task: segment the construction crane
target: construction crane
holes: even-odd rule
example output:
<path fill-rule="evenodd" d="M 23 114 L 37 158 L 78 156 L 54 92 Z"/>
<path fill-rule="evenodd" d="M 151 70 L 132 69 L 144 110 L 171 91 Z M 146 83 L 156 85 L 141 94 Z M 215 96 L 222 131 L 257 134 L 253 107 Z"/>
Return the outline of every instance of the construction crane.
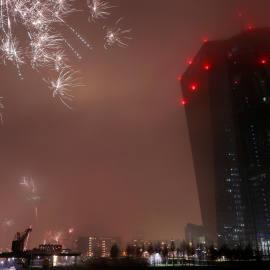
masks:
<path fill-rule="evenodd" d="M 29 234 L 32 230 L 32 226 L 31 226 L 28 228 L 23 232 L 17 232 L 14 237 L 14 240 L 12 242 L 12 251 L 15 252 L 21 252 L 25 250 L 26 248 L 29 235 Z"/>

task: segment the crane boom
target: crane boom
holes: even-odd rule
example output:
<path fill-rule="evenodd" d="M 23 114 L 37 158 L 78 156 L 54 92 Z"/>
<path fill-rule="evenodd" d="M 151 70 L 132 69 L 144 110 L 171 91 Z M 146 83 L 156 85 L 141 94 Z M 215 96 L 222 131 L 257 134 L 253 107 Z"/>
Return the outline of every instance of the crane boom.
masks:
<path fill-rule="evenodd" d="M 12 251 L 15 252 L 20 252 L 24 251 L 25 245 L 25 240 L 28 238 L 29 234 L 32 230 L 32 226 L 31 226 L 28 228 L 23 232 L 17 232 L 14 237 L 14 240 L 12 242 Z"/>

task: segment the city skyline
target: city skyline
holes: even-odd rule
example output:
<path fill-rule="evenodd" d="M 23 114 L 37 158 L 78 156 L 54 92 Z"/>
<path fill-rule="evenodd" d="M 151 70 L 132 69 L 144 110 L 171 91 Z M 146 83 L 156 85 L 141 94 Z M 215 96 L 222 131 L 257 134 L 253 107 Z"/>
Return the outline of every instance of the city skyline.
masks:
<path fill-rule="evenodd" d="M 36 246 L 41 243 L 48 231 L 66 231 L 73 227 L 75 235 L 120 235 L 124 241 L 130 239 L 132 233 L 138 230 L 144 231 L 147 239 L 184 238 L 184 228 L 187 223 L 202 224 L 184 109 L 181 103 L 182 95 L 178 79 L 203 43 L 204 38 L 209 40 L 224 39 L 242 32 L 238 12 L 244 13 L 241 19 L 244 28 L 270 26 L 268 15 L 270 8 L 269 1 L 261 1 L 259 6 L 255 1 L 228 0 L 184 1 L 145 0 L 131 1 L 115 0 L 110 2 L 114 7 L 107 19 L 88 23 L 88 14 L 73 14 L 68 21 L 93 46 L 92 51 L 84 47 L 67 31 L 63 30 L 66 35 L 80 51 L 82 60 L 71 57 L 70 63 L 80 71 L 82 86 L 72 90 L 74 97 L 70 103 L 72 110 L 53 97 L 40 73 L 32 71 L 29 66 L 22 66 L 21 71 L 25 80 L 19 80 L 16 68 L 12 65 L 1 65 L 1 97 L 3 123 L 0 127 L 1 201 L 0 222 L 13 220 L 7 228 L 0 227 L 0 247 L 10 243 L 15 233 L 33 225 L 33 230 L 30 237 L 30 244 Z M 123 29 L 132 29 L 127 48 L 113 47 L 104 48 L 103 26 L 115 24 L 120 17 Z M 36 189 L 35 194 L 21 184 L 24 178 L 33 179 Z"/>

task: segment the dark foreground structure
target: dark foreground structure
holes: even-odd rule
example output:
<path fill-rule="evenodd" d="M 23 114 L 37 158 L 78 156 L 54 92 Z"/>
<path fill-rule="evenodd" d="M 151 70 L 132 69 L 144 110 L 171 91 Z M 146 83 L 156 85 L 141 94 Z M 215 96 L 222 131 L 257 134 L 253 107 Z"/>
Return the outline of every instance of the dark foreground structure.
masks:
<path fill-rule="evenodd" d="M 73 252 L 68 249 L 62 249 L 62 245 L 50 245 L 52 244 L 39 245 L 39 249 L 35 248 L 31 250 L 27 250 L 27 243 L 29 235 L 32 230 L 31 226 L 23 232 L 17 232 L 12 242 L 12 251 L 0 253 L 0 258 L 5 259 L 5 263 L 2 259 L 1 262 L 1 267 L 8 268 L 13 267 L 17 270 L 28 269 L 31 267 L 37 266 L 38 267 L 43 266 L 44 269 L 46 269 L 50 266 L 51 267 L 58 264 L 62 265 L 66 265 L 72 263 L 77 263 L 77 258 L 81 256 L 81 253 Z"/>
<path fill-rule="evenodd" d="M 240 245 L 245 246 L 250 243 L 253 248 L 257 247 L 265 253 L 269 253 L 270 243 L 270 223 L 269 219 L 270 211 L 270 76 L 270 28 L 261 28 L 249 30 L 227 40 L 211 41 L 204 43 L 193 61 L 183 75 L 181 81 L 183 99 L 182 103 L 185 107 L 198 191 L 203 223 L 206 239 L 220 246 L 224 244 L 233 247 Z"/>
<path fill-rule="evenodd" d="M 76 266 L 72 266 L 69 270 L 84 270 L 88 269 L 89 270 L 125 270 L 132 269 L 130 270 L 153 269 L 165 270 L 170 269 L 177 269 L 200 270 L 252 270 L 257 269 L 264 270 L 268 270 L 270 266 L 269 261 L 263 261 L 259 262 L 255 261 L 244 261 L 238 262 L 240 261 L 230 262 L 210 262 L 206 264 L 202 265 L 194 264 L 196 265 L 190 264 L 186 264 L 182 265 L 180 264 L 172 266 L 172 265 L 165 266 L 163 265 L 150 265 L 142 264 L 137 261 L 132 259 L 128 260 L 122 259 L 116 261 L 112 260 L 111 261 L 104 259 L 102 260 L 88 263 L 80 264 Z M 55 270 L 68 270 L 64 267 L 54 267 Z"/>

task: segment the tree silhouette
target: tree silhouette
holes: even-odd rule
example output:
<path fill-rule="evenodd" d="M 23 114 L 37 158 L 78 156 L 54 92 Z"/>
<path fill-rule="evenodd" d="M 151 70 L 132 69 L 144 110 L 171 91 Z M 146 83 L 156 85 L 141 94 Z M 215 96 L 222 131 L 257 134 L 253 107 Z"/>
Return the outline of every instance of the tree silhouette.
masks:
<path fill-rule="evenodd" d="M 218 256 L 220 257 L 224 256 L 225 258 L 230 260 L 231 262 L 233 259 L 233 254 L 232 250 L 226 245 L 224 245 L 220 247 L 218 251 Z"/>
<path fill-rule="evenodd" d="M 190 266 L 190 261 L 191 251 L 191 247 L 187 242 L 186 244 L 186 251 L 188 259 L 188 262 Z"/>
<path fill-rule="evenodd" d="M 172 254 L 173 259 L 172 261 L 173 267 L 174 265 L 174 257 L 175 247 L 175 243 L 172 239 L 170 247 L 170 251 Z"/>
<path fill-rule="evenodd" d="M 165 265 L 169 264 L 168 263 L 168 254 L 169 252 L 166 244 L 162 250 L 162 254 L 165 261 Z"/>
<path fill-rule="evenodd" d="M 251 245 L 252 244 L 248 244 L 244 249 L 243 254 L 243 258 L 244 260 L 248 260 L 248 262 L 251 258 L 252 260 L 253 255 L 253 251 Z"/>
<path fill-rule="evenodd" d="M 150 243 L 148 249 L 147 250 L 150 257 L 154 252 L 154 248 L 152 244 L 153 243 Z"/>
<path fill-rule="evenodd" d="M 238 260 L 240 261 L 242 260 L 243 250 L 241 246 L 242 245 L 237 245 L 237 247 L 233 249 L 233 254 L 234 260 Z"/>
<path fill-rule="evenodd" d="M 131 256 L 134 255 L 134 247 L 128 244 L 126 248 L 126 253 L 129 258 Z"/>
<path fill-rule="evenodd" d="M 218 255 L 217 249 L 215 248 L 213 243 L 211 243 L 208 248 L 208 259 L 213 262 L 217 259 Z"/>
<path fill-rule="evenodd" d="M 118 244 L 113 244 L 115 245 L 112 245 L 110 252 L 110 257 L 116 260 L 116 259 L 118 256 L 120 251 L 117 245 Z"/>
<path fill-rule="evenodd" d="M 155 245 L 155 249 L 156 253 L 160 253 L 161 251 L 161 243 L 159 242 L 158 241 Z"/>
<path fill-rule="evenodd" d="M 257 262 L 260 262 L 262 257 L 262 252 L 258 246 L 255 251 L 255 254 Z"/>
<path fill-rule="evenodd" d="M 189 246 L 186 242 L 187 241 L 183 240 L 180 245 L 180 250 L 182 253 L 182 265 L 183 267 L 184 259 L 185 255 Z"/>
<path fill-rule="evenodd" d="M 190 247 L 190 254 L 192 257 L 193 265 L 195 265 L 194 255 L 195 255 L 196 250 L 194 245 L 192 241 L 192 245 Z"/>
<path fill-rule="evenodd" d="M 179 246 L 176 250 L 177 256 L 177 264 L 179 264 L 180 250 Z"/>
<path fill-rule="evenodd" d="M 137 246 L 135 250 L 136 257 L 139 258 L 140 258 L 142 254 L 142 250 L 140 246 Z"/>

